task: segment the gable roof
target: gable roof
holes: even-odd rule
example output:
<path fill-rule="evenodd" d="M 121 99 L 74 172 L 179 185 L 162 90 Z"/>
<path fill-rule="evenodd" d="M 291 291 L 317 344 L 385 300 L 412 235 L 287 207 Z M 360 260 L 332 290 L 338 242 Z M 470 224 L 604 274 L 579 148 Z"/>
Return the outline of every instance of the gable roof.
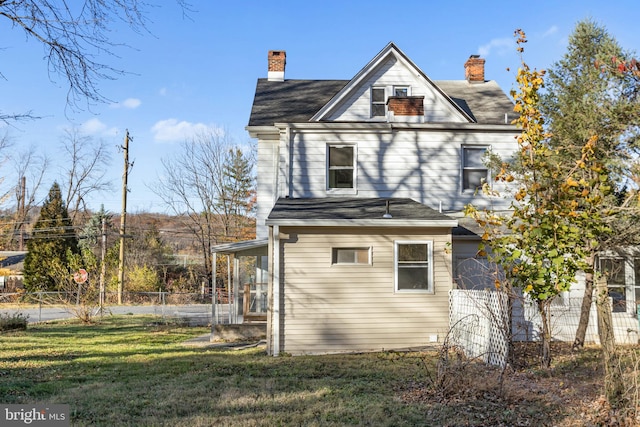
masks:
<path fill-rule="evenodd" d="M 413 61 L 392 42 L 390 42 L 364 67 L 326 104 L 313 116 L 311 120 L 317 121 L 325 119 L 334 108 L 350 96 L 350 95 L 358 86 L 371 77 L 379 66 L 390 58 L 400 61 L 408 69 L 409 69 L 425 82 L 426 86 L 431 86 L 451 109 L 455 111 L 461 118 L 469 122 L 473 122 L 473 119 L 436 85 L 431 81 Z"/>
<path fill-rule="evenodd" d="M 325 198 L 279 198 L 266 220 L 266 225 L 335 226 L 387 226 L 394 227 L 411 226 L 434 227 L 457 227 L 458 221 L 427 206 L 408 198 L 386 198 L 329 197 Z M 389 205 L 390 218 L 383 217 L 387 212 L 387 201 Z"/>
<path fill-rule="evenodd" d="M 248 126 L 272 126 L 276 123 L 309 123 L 328 103 L 339 102 L 350 88 L 364 78 L 368 71 L 391 53 L 402 59 L 407 65 L 412 67 L 430 84 L 462 114 L 472 122 L 495 125 L 508 124 L 515 118 L 512 101 L 498 85 L 495 81 L 478 82 L 470 83 L 465 80 L 431 80 L 407 57 L 391 42 L 351 80 L 298 80 L 270 81 L 264 77 L 258 80 Z"/>

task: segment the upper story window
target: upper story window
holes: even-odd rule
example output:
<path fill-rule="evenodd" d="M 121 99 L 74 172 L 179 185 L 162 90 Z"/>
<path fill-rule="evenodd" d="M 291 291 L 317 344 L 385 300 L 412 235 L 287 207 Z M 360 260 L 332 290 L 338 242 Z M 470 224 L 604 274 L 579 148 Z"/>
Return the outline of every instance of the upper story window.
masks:
<path fill-rule="evenodd" d="M 353 145 L 328 145 L 327 154 L 327 189 L 336 191 L 355 190 L 356 162 L 356 147 Z"/>
<path fill-rule="evenodd" d="M 371 90 L 371 117 L 382 117 L 386 116 L 386 102 L 385 87 L 373 87 Z"/>
<path fill-rule="evenodd" d="M 484 163 L 484 156 L 488 149 L 486 146 L 462 146 L 462 190 L 472 190 L 474 191 L 482 187 L 483 183 L 488 182 L 489 176 L 489 172 L 487 167 Z"/>
<path fill-rule="evenodd" d="M 394 249 L 395 287 L 395 292 L 401 292 L 412 291 L 433 293 L 433 241 L 396 241 Z"/>
<path fill-rule="evenodd" d="M 399 97 L 405 97 L 410 96 L 409 87 L 407 86 L 394 86 L 393 93 L 394 96 Z"/>

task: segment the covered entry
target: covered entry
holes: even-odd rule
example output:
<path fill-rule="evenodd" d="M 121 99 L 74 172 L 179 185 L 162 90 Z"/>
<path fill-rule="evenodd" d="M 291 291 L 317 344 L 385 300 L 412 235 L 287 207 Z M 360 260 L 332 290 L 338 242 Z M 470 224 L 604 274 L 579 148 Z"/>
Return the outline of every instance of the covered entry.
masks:
<path fill-rule="evenodd" d="M 215 287 L 212 300 L 212 332 L 215 324 L 235 324 L 255 322 L 266 322 L 267 318 L 268 261 L 267 252 L 267 239 L 256 239 L 256 240 L 237 242 L 218 245 L 212 247 L 213 259 L 214 283 Z M 227 286 L 225 286 L 218 268 L 221 256 L 226 258 L 226 264 Z"/>

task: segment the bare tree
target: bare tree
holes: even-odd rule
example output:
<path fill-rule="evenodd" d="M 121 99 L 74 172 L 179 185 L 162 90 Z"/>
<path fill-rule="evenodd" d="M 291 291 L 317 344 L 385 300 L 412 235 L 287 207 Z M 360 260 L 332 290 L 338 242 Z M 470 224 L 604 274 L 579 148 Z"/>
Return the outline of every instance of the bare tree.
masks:
<path fill-rule="evenodd" d="M 122 22 L 138 33 L 146 30 L 147 21 L 146 14 L 152 4 L 144 0 L 88 0 L 77 2 L 66 0 L 0 0 L 0 16 L 8 19 L 14 28 L 22 28 L 26 39 L 34 39 L 43 45 L 50 75 L 60 77 L 68 83 L 67 105 L 78 108 L 80 100 L 88 103 L 109 101 L 99 91 L 97 83 L 102 80 L 113 80 L 127 72 L 101 62 L 100 57 L 113 57 L 116 48 L 127 45 L 112 39 L 114 23 Z M 0 112 L 0 120 L 5 121 L 28 118 L 34 118 L 28 113 L 20 114 Z M 185 0 L 176 0 L 184 12 L 188 6 Z"/>
<path fill-rule="evenodd" d="M 204 262 L 207 279 L 210 287 L 213 283 L 211 246 L 219 243 L 234 240 L 239 236 L 237 232 L 228 226 L 235 223 L 234 217 L 247 211 L 248 200 L 253 192 L 247 191 L 246 186 L 237 181 L 248 178 L 252 186 L 253 178 L 245 176 L 250 170 L 244 169 L 245 175 L 230 173 L 230 166 L 237 164 L 246 164 L 241 150 L 233 146 L 231 139 L 223 132 L 212 132 L 208 134 L 201 134 L 192 139 L 181 144 L 181 151 L 177 156 L 162 160 L 163 175 L 153 184 L 148 187 L 177 215 L 188 219 L 186 225 L 198 242 Z"/>
<path fill-rule="evenodd" d="M 20 152 L 10 158 L 10 161 L 14 169 L 17 180 L 13 193 L 16 203 L 14 220 L 10 246 L 16 246 L 20 250 L 24 250 L 24 240 L 27 227 L 31 216 L 35 208 L 37 208 L 41 201 L 36 198 L 46 172 L 48 169 L 50 161 L 45 155 L 38 154 L 35 147 L 32 146 L 27 149 Z"/>
<path fill-rule="evenodd" d="M 89 195 L 93 193 L 112 190 L 112 184 L 107 180 L 106 175 L 111 159 L 106 142 L 102 140 L 97 141 L 89 136 L 83 134 L 76 128 L 66 129 L 64 135 L 61 139 L 61 148 L 64 153 L 66 160 L 61 179 L 62 186 L 65 190 L 65 202 L 73 223 L 79 211 L 86 211 L 86 201 Z"/>

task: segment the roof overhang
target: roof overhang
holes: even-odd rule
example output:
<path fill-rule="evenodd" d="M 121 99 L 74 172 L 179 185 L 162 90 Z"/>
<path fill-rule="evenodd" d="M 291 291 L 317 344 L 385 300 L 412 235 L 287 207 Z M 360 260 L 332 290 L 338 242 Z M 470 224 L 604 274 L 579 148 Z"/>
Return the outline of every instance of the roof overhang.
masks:
<path fill-rule="evenodd" d="M 404 219 L 400 220 L 386 219 L 276 219 L 268 219 L 264 222 L 269 226 L 277 225 L 282 226 L 315 227 L 402 227 L 425 228 L 450 228 L 458 226 L 458 221 L 453 219 L 451 220 L 414 220 Z"/>
<path fill-rule="evenodd" d="M 254 251 L 263 247 L 267 247 L 268 243 L 268 239 L 256 239 L 252 240 L 235 242 L 227 243 L 216 245 L 211 247 L 211 252 L 221 254 L 237 254 L 241 252 L 245 252 Z"/>

